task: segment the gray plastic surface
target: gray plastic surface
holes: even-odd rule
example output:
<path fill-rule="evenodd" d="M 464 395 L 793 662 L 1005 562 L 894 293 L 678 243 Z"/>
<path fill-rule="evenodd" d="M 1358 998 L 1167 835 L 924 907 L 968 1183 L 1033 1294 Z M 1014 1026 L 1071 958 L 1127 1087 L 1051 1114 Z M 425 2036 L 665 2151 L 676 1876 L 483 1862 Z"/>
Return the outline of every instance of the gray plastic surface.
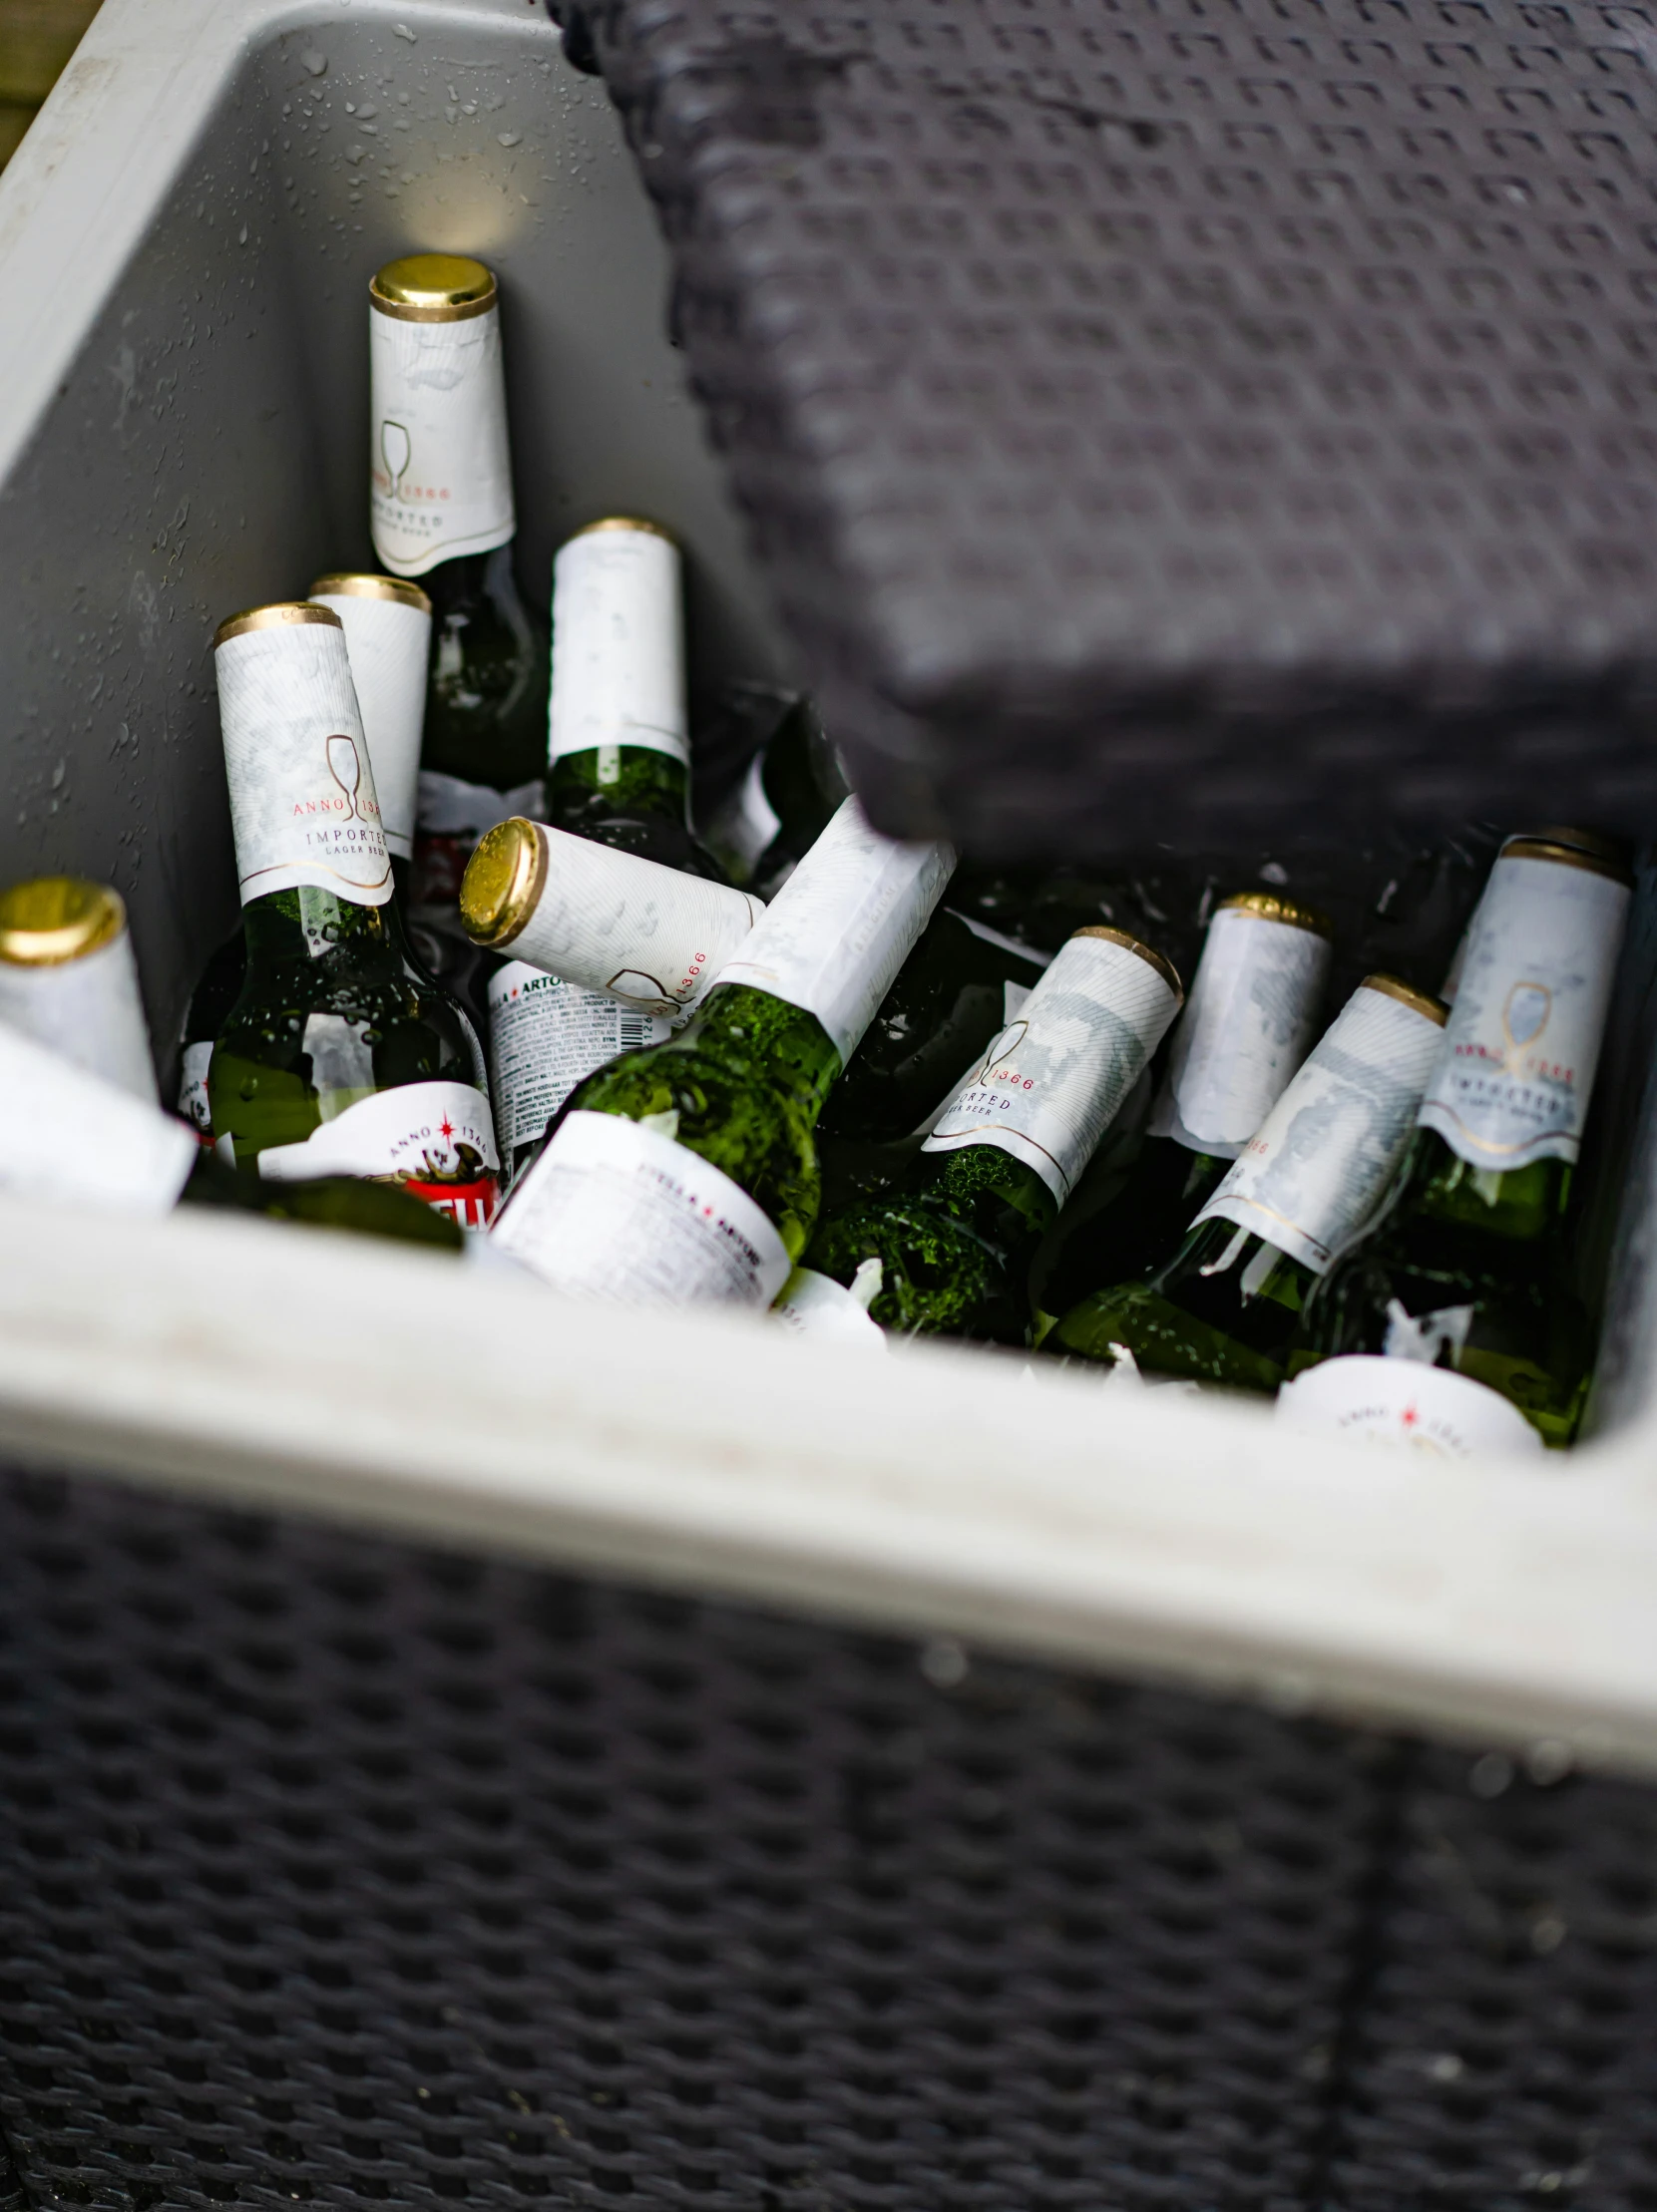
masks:
<path fill-rule="evenodd" d="M 22 307 L 10 314 L 16 376 L 0 373 L 0 456 L 23 440 L 0 489 L 0 539 L 9 585 L 0 604 L 6 803 L 0 807 L 0 878 L 66 866 L 115 882 L 129 900 L 154 1028 L 170 1038 L 205 954 L 234 917 L 234 885 L 210 658 L 213 625 L 237 607 L 301 594 L 321 570 L 368 565 L 366 282 L 382 260 L 423 246 L 480 252 L 500 271 L 524 585 L 544 596 L 557 542 L 603 512 L 643 512 L 669 525 L 688 546 L 692 683 L 720 674 L 774 675 L 783 662 L 665 329 L 666 265 L 654 222 L 602 88 L 570 69 L 545 14 L 526 6 L 423 7 L 417 13 L 360 4 L 315 9 L 249 51 L 192 143 L 166 144 L 168 114 L 189 111 L 164 85 L 138 163 L 177 168 L 133 257 L 31 424 Z M 195 9 L 119 7 L 109 11 L 158 44 Z M 98 129 L 98 86 L 70 78 L 60 129 Z M 120 209 L 89 207 L 89 252 Z M 115 195 L 133 195 L 131 165 Z"/>

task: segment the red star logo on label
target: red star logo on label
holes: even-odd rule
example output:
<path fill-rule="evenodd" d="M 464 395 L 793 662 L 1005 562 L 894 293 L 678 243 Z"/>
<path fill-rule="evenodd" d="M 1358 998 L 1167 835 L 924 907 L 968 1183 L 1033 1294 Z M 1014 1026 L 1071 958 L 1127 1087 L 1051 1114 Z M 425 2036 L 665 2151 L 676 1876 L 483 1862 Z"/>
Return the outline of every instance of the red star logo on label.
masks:
<path fill-rule="evenodd" d="M 1406 1428 L 1410 1428 L 1417 1424 L 1420 1417 L 1416 1408 L 1413 1404 L 1405 1410 L 1401 1417 L 1401 1424 Z"/>
<path fill-rule="evenodd" d="M 453 1135 L 453 1126 L 446 1116 L 440 1126 L 440 1132 L 446 1141 Z"/>

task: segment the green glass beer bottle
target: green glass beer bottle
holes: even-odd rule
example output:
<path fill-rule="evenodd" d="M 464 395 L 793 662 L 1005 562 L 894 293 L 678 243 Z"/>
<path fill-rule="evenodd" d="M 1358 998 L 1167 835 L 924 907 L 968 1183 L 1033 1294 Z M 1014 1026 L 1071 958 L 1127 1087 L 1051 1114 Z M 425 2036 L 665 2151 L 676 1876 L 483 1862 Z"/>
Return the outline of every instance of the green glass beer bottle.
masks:
<path fill-rule="evenodd" d="M 815 1224 L 820 1186 L 813 1131 L 822 1102 L 941 896 L 955 859 L 947 845 L 899 845 L 871 831 L 856 800 L 847 800 L 762 919 L 722 966 L 689 1024 L 674 1037 L 602 1068 L 577 1090 L 503 1210 L 494 1237 L 507 1254 L 567 1293 L 644 1302 L 769 1304 L 783 1287 Z"/>
<path fill-rule="evenodd" d="M 377 557 L 395 577 L 421 579 L 433 609 L 409 920 L 428 965 L 483 1012 L 475 955 L 455 918 L 464 864 L 482 831 L 514 813 L 543 811 L 548 689 L 547 632 L 520 589 L 514 558 L 515 522 L 497 279 L 482 262 L 463 256 L 420 253 L 385 263 L 369 283 L 370 521 Z"/>
<path fill-rule="evenodd" d="M 403 938 L 366 745 L 338 617 L 319 604 L 296 602 L 251 610 L 220 625 L 215 662 L 247 952 L 246 978 L 214 1046 L 207 1076 L 215 1145 L 251 1181 L 308 1181 L 326 1173 L 397 1182 L 470 1229 L 492 1217 L 499 1187 L 495 1142 L 475 1035 L 459 1006 L 414 966 Z"/>
<path fill-rule="evenodd" d="M 1555 840 L 1519 836 L 1504 844 L 1470 927 L 1455 996 L 1403 1171 L 1372 1228 L 1321 1282 L 1309 1299 L 1291 1361 L 1288 1419 L 1371 1435 L 1432 1439 L 1435 1449 L 1525 1448 L 1524 1421 L 1552 1447 L 1569 1442 L 1581 1412 L 1592 1359 L 1586 1317 L 1566 1279 L 1564 1236 L 1572 1167 L 1579 1153 L 1630 897 L 1630 876 L 1618 860 Z"/>
<path fill-rule="evenodd" d="M 1025 1342 L 1029 1330 L 1024 1270 L 1179 1009 L 1178 977 L 1160 954 L 1124 933 L 1101 925 L 1076 932 L 1052 959 L 1014 1020 L 970 1067 L 911 1166 L 891 1190 L 826 1220 L 811 1247 L 808 1267 L 849 1289 L 868 1260 L 881 1262 L 881 1289 L 868 1309 L 879 1324 L 909 1334 L 952 1334 L 1010 1343 Z"/>
<path fill-rule="evenodd" d="M 773 896 L 846 798 L 849 789 L 837 754 L 808 697 L 788 700 L 774 729 L 752 755 L 740 781 L 709 824 L 709 841 L 734 881 L 749 886 L 766 898 Z M 754 686 L 741 687 L 762 700 L 776 697 Z"/>
<path fill-rule="evenodd" d="M 1247 892 L 1222 899 L 1211 916 L 1187 1005 L 1171 1041 L 1168 1064 L 1136 1156 L 1130 1153 L 1124 1180 L 1084 1193 L 1043 1256 L 1035 1283 L 1043 1316 L 1064 1312 L 1090 1290 L 1131 1280 L 1172 1257 L 1190 1222 L 1281 1094 L 1311 1043 L 1329 970 L 1331 926 L 1321 914 L 1273 893 Z"/>
<path fill-rule="evenodd" d="M 501 960 L 490 981 L 492 1094 L 498 1137 L 509 1164 L 508 1189 L 533 1155 L 550 1122 L 579 1082 L 621 1053 L 663 1041 L 685 1022 L 712 979 L 765 911 L 755 896 L 521 817 L 486 832 L 468 866 L 461 889 L 461 918 L 474 941 Z"/>
<path fill-rule="evenodd" d="M 1063 1315 L 1044 1347 L 1071 1358 L 1114 1364 L 1125 1347 L 1142 1372 L 1270 1392 L 1281 1384 L 1303 1301 L 1336 1255 L 1361 1231 L 1386 1190 L 1409 1141 L 1419 1103 L 1439 1050 L 1445 1006 L 1395 977 L 1368 977 L 1293 1078 L 1195 1219 L 1173 1258 L 1147 1278 L 1090 1293 Z"/>

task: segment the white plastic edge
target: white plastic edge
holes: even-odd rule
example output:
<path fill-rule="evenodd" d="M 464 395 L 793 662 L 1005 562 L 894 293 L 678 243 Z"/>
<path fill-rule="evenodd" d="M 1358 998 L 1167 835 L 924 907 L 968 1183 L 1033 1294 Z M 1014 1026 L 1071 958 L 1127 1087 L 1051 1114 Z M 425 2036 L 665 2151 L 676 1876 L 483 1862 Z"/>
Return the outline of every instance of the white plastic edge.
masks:
<path fill-rule="evenodd" d="M 637 1312 L 628 1324 L 533 1286 L 395 1247 L 332 1247 L 333 1295 L 314 1300 L 311 1232 L 185 1212 L 157 1224 L 0 1203 L 0 1450 L 581 1567 L 1094 1665 L 1120 1666 L 1308 1708 L 1514 1745 L 1558 1739 L 1588 1763 L 1657 1771 L 1657 1522 L 1648 1450 L 1634 1437 L 1541 1464 L 1432 1464 L 1288 1435 L 1259 1408 L 1108 1391 L 1094 1376 L 1059 1370 L 1028 1382 L 1010 1355 L 896 1343 L 883 1361 L 796 1343 L 764 1316 Z M 639 1389 L 638 1376 L 690 1371 L 697 1389 Z"/>

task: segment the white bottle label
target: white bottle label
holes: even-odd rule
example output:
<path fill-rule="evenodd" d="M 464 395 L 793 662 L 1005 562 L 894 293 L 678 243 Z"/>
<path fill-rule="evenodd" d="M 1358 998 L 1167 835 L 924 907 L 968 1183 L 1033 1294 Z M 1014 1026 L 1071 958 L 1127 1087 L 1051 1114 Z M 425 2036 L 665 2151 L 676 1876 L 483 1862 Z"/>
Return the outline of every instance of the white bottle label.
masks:
<path fill-rule="evenodd" d="M 507 1252 L 560 1291 L 625 1302 L 683 1305 L 713 1302 L 762 1307 L 770 1304 L 790 1274 L 789 1257 L 776 1230 L 756 1203 L 721 1171 L 655 1131 L 613 1115 L 578 1111 L 570 1114 L 520 1185 L 494 1233 Z"/>
<path fill-rule="evenodd" d="M 581 1080 L 621 1053 L 666 1040 L 674 1026 L 668 1019 L 624 1004 L 612 995 L 583 988 L 518 960 L 499 968 L 488 984 L 492 1100 L 497 1134 L 508 1170 L 517 1147 L 540 1139 L 551 1119 Z"/>
<path fill-rule="evenodd" d="M 1450 1019 L 1419 1118 L 1465 1161 L 1502 1172 L 1548 1157 L 1575 1161 L 1588 1106 L 1631 893 L 1626 886 L 1588 868 L 1522 857 L 1499 857 L 1472 922 Z"/>
<path fill-rule="evenodd" d="M 1223 1219 L 1256 1234 L 1320 1276 L 1361 1232 L 1384 1195 L 1412 1135 L 1422 1095 L 1441 1048 L 1444 1030 L 1431 1016 L 1395 996 L 1365 985 L 1354 993 L 1195 1220 Z"/>
<path fill-rule="evenodd" d="M 684 653 L 679 555 L 671 542 L 652 531 L 607 528 L 582 533 L 559 551 L 554 563 L 549 759 L 600 748 L 640 747 L 688 762 Z"/>
<path fill-rule="evenodd" d="M 211 1040 L 203 1040 L 185 1046 L 182 1055 L 179 1113 L 195 1127 L 201 1140 L 207 1145 L 213 1141 L 208 1084 L 208 1073 L 213 1046 Z"/>
<path fill-rule="evenodd" d="M 334 1174 L 394 1182 L 468 1229 L 482 1230 L 492 1221 L 498 1200 L 498 1156 L 488 1100 L 473 1086 L 443 1080 L 407 1084 L 362 1098 L 320 1125 L 302 1142 L 264 1149 L 257 1155 L 260 1176 L 276 1182 L 300 1182 Z"/>
<path fill-rule="evenodd" d="M 848 798 L 801 861 L 746 941 L 713 979 L 762 989 L 814 1015 L 833 1041 L 843 1066 L 848 1062 L 898 971 L 927 924 L 957 862 L 954 849 L 945 843 L 902 844 L 882 837 L 869 826 L 857 800 Z"/>
<path fill-rule="evenodd" d="M 1319 1435 L 1342 1434 L 1355 1440 L 1401 1448 L 1434 1459 L 1467 1459 L 1485 1452 L 1535 1457 L 1546 1449 L 1540 1436 L 1514 1405 L 1495 1391 L 1469 1377 L 1413 1360 L 1349 1354 L 1322 1362 L 1283 1387 L 1276 1402 L 1277 1417 L 1294 1430 Z"/>
<path fill-rule="evenodd" d="M 376 553 L 390 572 L 413 577 L 458 554 L 488 551 L 513 539 L 515 523 L 498 306 L 459 321 L 415 322 L 370 309 L 371 424 L 370 429 L 371 527 Z"/>
<path fill-rule="evenodd" d="M 1330 941 L 1313 931 L 1237 907 L 1223 907 L 1213 916 L 1184 1015 L 1173 1040 L 1167 1076 L 1149 1123 L 1152 1136 L 1171 1137 L 1194 1151 L 1235 1158 L 1269 1112 L 1303 1058 L 1312 1035 L 1332 953 Z"/>
<path fill-rule="evenodd" d="M 124 929 L 114 939 L 74 960 L 39 966 L 0 960 L 0 1018 L 86 1070 L 122 1087 L 153 1106 L 159 1104 L 159 1093 L 130 931 Z"/>
<path fill-rule="evenodd" d="M 406 860 L 412 857 L 417 807 L 417 786 L 426 696 L 431 614 L 417 605 L 354 593 L 316 594 L 316 602 L 335 612 L 343 623 L 352 677 L 367 743 L 387 847 L 393 857 Z"/>
<path fill-rule="evenodd" d="M 198 1140 L 188 1125 L 78 1066 L 5 1023 L 0 1023 L 0 1187 L 23 1196 L 138 1214 L 160 1215 L 174 1207 L 200 1154 Z"/>
<path fill-rule="evenodd" d="M 1157 968 L 1130 947 L 1100 936 L 1074 936 L 1065 942 L 1026 1000 L 1022 1014 L 992 1042 L 947 1104 L 922 1150 L 938 1152 L 991 1143 L 1036 1170 L 1060 1207 L 1178 1011 L 1180 997 Z"/>
<path fill-rule="evenodd" d="M 553 829 L 540 827 L 547 862 L 542 893 L 533 914 L 509 946 L 513 958 L 594 990 L 605 991 L 645 1010 L 666 1015 L 681 1014 L 695 1004 L 767 911 L 757 897 Z"/>
<path fill-rule="evenodd" d="M 215 660 L 230 807 L 242 902 L 298 885 L 319 887 L 355 904 L 381 905 L 392 897 L 392 879 L 371 764 L 353 687 L 343 629 L 315 621 L 245 630 L 217 646 Z"/>
<path fill-rule="evenodd" d="M 873 1319 L 856 1291 L 813 1270 L 796 1267 L 772 1309 L 775 1319 L 794 1333 L 817 1341 L 843 1343 L 856 1349 L 883 1352 L 889 1348 L 885 1330 Z"/>

